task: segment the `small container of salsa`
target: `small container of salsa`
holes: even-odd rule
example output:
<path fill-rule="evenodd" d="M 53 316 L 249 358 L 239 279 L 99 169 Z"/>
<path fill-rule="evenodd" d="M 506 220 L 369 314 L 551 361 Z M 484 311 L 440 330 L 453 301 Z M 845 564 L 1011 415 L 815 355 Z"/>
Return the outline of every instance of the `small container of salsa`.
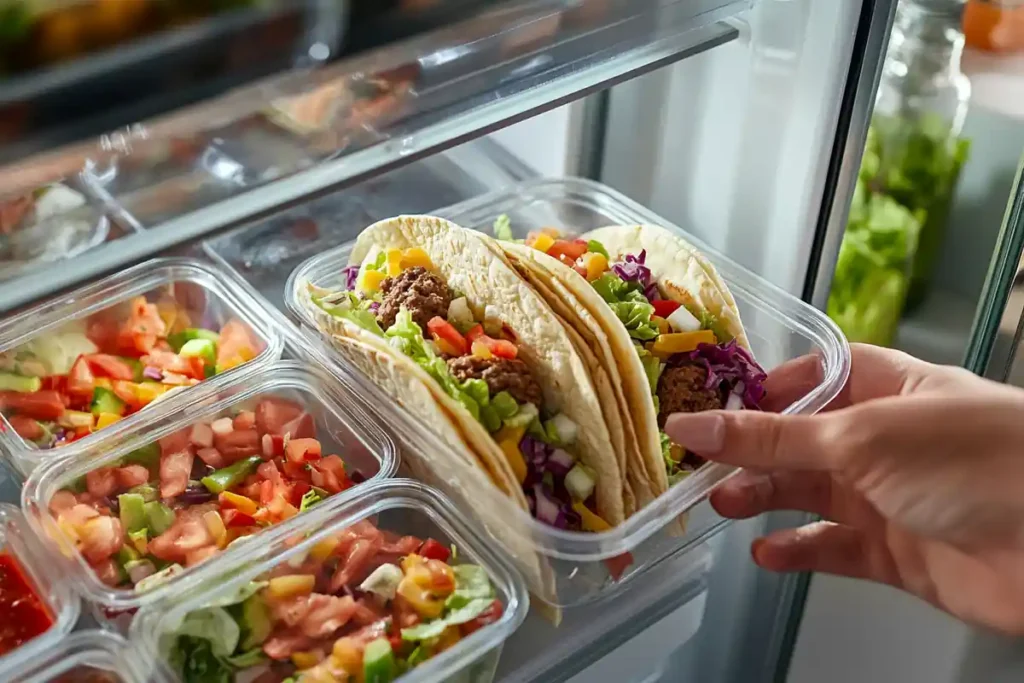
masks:
<path fill-rule="evenodd" d="M 34 683 L 172 683 L 173 679 L 158 668 L 143 669 L 125 640 L 118 635 L 107 631 L 87 630 L 72 634 L 48 650 L 45 655 L 21 662 L 9 668 L 0 665 L 0 681 L 30 681 Z"/>
<path fill-rule="evenodd" d="M 32 532 L 23 514 L 17 507 L 7 504 L 0 504 L 0 680 L 17 680 L 3 674 L 6 669 L 35 658 L 39 653 L 49 650 L 71 630 L 78 619 L 80 607 L 77 597 L 55 569 L 56 565 L 47 558 L 47 551 Z"/>

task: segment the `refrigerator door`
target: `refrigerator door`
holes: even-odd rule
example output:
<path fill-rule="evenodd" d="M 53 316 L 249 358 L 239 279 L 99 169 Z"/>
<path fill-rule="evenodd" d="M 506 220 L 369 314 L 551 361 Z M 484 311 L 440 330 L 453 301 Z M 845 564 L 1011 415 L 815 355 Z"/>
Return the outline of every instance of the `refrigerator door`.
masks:
<path fill-rule="evenodd" d="M 862 150 L 879 71 L 896 2 L 848 0 L 824 3 L 811 0 L 760 0 L 746 16 L 734 21 L 742 37 L 733 43 L 612 89 L 604 107 L 606 129 L 600 164 L 600 179 L 670 219 L 779 286 L 823 307 Z M 697 636 L 670 657 L 665 681 L 685 671 L 691 680 L 715 683 L 783 680 L 806 594 L 806 579 L 768 575 L 748 561 L 750 541 L 768 531 L 802 523 L 803 514 L 776 514 L 731 526 L 714 544 L 716 570 L 710 578 L 705 619 Z"/>

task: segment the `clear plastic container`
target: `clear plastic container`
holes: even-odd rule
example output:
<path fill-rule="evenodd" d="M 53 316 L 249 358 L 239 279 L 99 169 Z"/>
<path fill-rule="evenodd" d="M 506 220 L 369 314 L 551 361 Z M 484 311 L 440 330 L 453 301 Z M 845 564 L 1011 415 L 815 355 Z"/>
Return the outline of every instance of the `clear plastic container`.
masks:
<path fill-rule="evenodd" d="M 605 596 L 669 557 L 684 552 L 726 523 L 703 502 L 709 490 L 737 470 L 723 465 L 707 464 L 614 529 L 600 533 L 584 533 L 559 530 L 536 521 L 490 488 L 488 478 L 480 476 L 480 488 L 465 490 L 452 486 L 429 458 L 430 451 L 448 447 L 425 426 L 415 422 L 338 353 L 335 361 L 360 381 L 369 398 L 385 416 L 403 445 L 403 463 L 419 478 L 440 488 L 487 529 L 491 536 L 513 556 L 535 595 L 551 605 L 572 606 Z M 810 414 L 821 410 L 837 395 L 849 374 L 850 350 L 841 332 L 824 314 L 753 274 L 650 211 L 601 184 L 579 179 L 531 181 L 434 212 L 467 228 L 489 232 L 496 217 L 507 213 L 516 236 L 550 225 L 574 234 L 609 225 L 657 224 L 685 237 L 710 259 L 734 295 L 756 358 L 767 370 L 798 356 L 814 354 L 819 360 L 818 382 L 784 410 L 788 414 Z M 306 328 L 317 330 L 298 302 L 306 281 L 327 288 L 342 286 L 342 271 L 355 240 L 306 261 L 289 278 L 286 295 L 290 311 Z M 685 535 L 672 521 L 689 510 Z"/>
<path fill-rule="evenodd" d="M 83 331 L 95 315 L 114 310 L 120 315 L 132 299 L 143 296 L 155 303 L 161 296 L 185 313 L 190 321 L 189 326 L 199 326 L 218 330 L 230 320 L 238 320 L 248 328 L 250 336 L 261 348 L 257 356 L 246 363 L 204 381 L 198 386 L 222 387 L 238 375 L 252 372 L 281 356 L 282 344 L 276 328 L 258 302 L 220 269 L 194 260 L 173 258 L 152 260 L 23 312 L 7 320 L 0 328 L 0 356 L 15 357 L 27 344 L 70 331 Z M 0 449 L 26 477 L 37 466 L 50 459 L 73 457 L 91 449 L 104 437 L 118 438 L 137 429 L 146 420 L 147 412 L 156 408 L 156 403 L 80 439 L 55 448 L 43 448 L 18 436 L 5 416 L 0 419 Z M 157 404 L 180 409 L 196 387 L 163 396 Z"/>
<path fill-rule="evenodd" d="M 124 638 L 108 631 L 88 630 L 72 634 L 48 650 L 42 657 L 23 662 L 18 667 L 5 668 L 0 664 L 0 680 L 24 683 L 174 683 L 174 679 L 158 668 L 146 669 L 140 668 L 138 659 L 133 654 Z"/>
<path fill-rule="evenodd" d="M 22 489 L 22 505 L 37 533 L 51 537 L 61 552 L 64 571 L 73 581 L 77 590 L 98 607 L 98 617 L 116 619 L 120 614 L 174 595 L 181 595 L 197 586 L 198 566 L 225 564 L 253 543 L 244 541 L 233 544 L 209 561 L 187 570 L 146 592 L 138 592 L 131 588 L 113 588 L 103 583 L 59 527 L 49 505 L 55 494 L 99 467 L 112 466 L 133 451 L 197 423 L 209 423 L 220 417 L 231 416 L 242 406 L 251 410 L 260 398 L 277 397 L 301 404 L 314 419 L 316 436 L 323 448 L 323 455 L 338 454 L 344 461 L 347 473 L 357 482 L 393 476 L 397 466 L 396 447 L 358 403 L 326 372 L 292 361 L 281 361 L 265 367 L 259 376 L 247 375 L 227 387 L 216 387 L 194 394 L 191 402 L 175 408 L 155 411 L 144 426 L 103 440 L 73 460 L 50 464 L 36 471 Z M 350 497 L 358 485 L 320 502 L 319 507 L 334 507 L 335 501 Z M 293 528 L 304 523 L 308 511 L 269 528 Z M 266 530 L 247 538 L 265 535 Z"/>
<path fill-rule="evenodd" d="M 73 258 L 107 241 L 123 235 L 124 231 L 116 221 L 112 221 L 101 209 L 91 203 L 89 196 L 77 182 L 61 179 L 25 192 L 0 197 L 0 281 L 13 278 L 31 268 L 45 268 L 52 263 Z"/>
<path fill-rule="evenodd" d="M 4 673 L 27 662 L 35 661 L 41 653 L 49 651 L 71 631 L 79 618 L 80 604 L 78 597 L 71 589 L 68 583 L 49 559 L 48 553 L 30 527 L 21 511 L 15 506 L 5 503 L 0 505 L 0 552 L 11 556 L 23 571 L 35 594 L 41 599 L 53 621 L 49 629 L 16 649 L 0 657 L 0 681 L 19 680 Z"/>
<path fill-rule="evenodd" d="M 204 569 L 207 589 L 173 603 L 142 609 L 133 623 L 130 638 L 143 662 L 163 662 L 159 642 L 184 616 L 221 598 L 237 593 L 238 589 L 278 566 L 305 556 L 321 540 L 361 520 L 369 519 L 380 529 L 424 539 L 431 538 L 457 549 L 456 564 L 471 563 L 484 567 L 504 608 L 501 617 L 493 623 L 460 640 L 456 645 L 401 676 L 402 683 L 451 680 L 487 683 L 492 680 L 504 641 L 523 623 L 530 605 L 525 585 L 503 556 L 491 549 L 452 504 L 436 491 L 412 481 L 393 480 L 372 483 L 360 490 L 360 494 L 333 508 L 316 508 L 305 517 L 302 525 L 287 532 L 280 531 L 268 536 L 266 543 L 250 546 L 229 569 L 226 564 Z M 296 546 L 292 540 L 296 532 L 310 535 Z M 217 569 L 230 573 L 216 575 Z"/>

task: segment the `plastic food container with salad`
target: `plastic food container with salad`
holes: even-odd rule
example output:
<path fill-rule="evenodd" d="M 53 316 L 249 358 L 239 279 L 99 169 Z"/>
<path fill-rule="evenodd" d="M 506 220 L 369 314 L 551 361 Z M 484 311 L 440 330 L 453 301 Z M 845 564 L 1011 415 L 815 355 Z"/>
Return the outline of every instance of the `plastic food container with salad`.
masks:
<path fill-rule="evenodd" d="M 426 426 L 413 421 L 337 352 L 333 359 L 354 377 L 394 431 L 403 448 L 403 458 L 417 478 L 439 488 L 486 529 L 494 541 L 506 549 L 524 573 L 535 597 L 555 606 L 576 606 L 618 590 L 627 582 L 671 556 L 687 552 L 725 523 L 704 501 L 708 492 L 736 470 L 708 463 L 687 476 L 617 527 L 598 532 L 573 530 L 566 524 L 559 527 L 560 515 L 551 525 L 528 515 L 495 491 L 457 489 L 431 468 L 429 457 L 415 457 L 447 446 Z M 809 354 L 817 356 L 818 382 L 786 404 L 764 403 L 765 409 L 804 414 L 818 412 L 836 396 L 849 373 L 849 349 L 839 329 L 821 313 L 721 255 L 658 216 L 605 186 L 582 179 L 531 181 L 434 212 L 466 228 L 492 232 L 498 217 L 502 239 L 524 238 L 532 231 L 555 227 L 566 238 L 609 225 L 657 224 L 686 238 L 714 264 L 736 299 L 756 360 L 769 370 L 790 359 Z M 354 240 L 308 260 L 292 274 L 286 293 L 289 309 L 303 325 L 315 331 L 315 325 L 302 310 L 296 287 L 305 281 L 326 289 L 345 289 L 345 270 Z M 674 522 L 686 513 L 685 533 Z M 355 236 L 364 226 L 352 226 L 346 233 Z"/>
<path fill-rule="evenodd" d="M 3 674 L 6 670 L 35 659 L 42 653 L 48 651 L 74 627 L 79 615 L 80 606 L 78 597 L 49 560 L 47 551 L 32 531 L 21 511 L 12 505 L 0 504 L 0 680 L 20 680 Z"/>
<path fill-rule="evenodd" d="M 342 505 L 315 509 L 295 529 L 275 532 L 260 546 L 253 545 L 231 566 L 210 567 L 207 589 L 173 604 L 143 608 L 132 625 L 131 640 L 145 661 L 156 660 L 187 681 L 189 672 L 205 671 L 211 680 L 272 682 L 365 680 L 379 683 L 447 680 L 486 683 L 492 680 L 503 643 L 527 616 L 528 600 L 524 583 L 500 555 L 491 550 L 440 493 L 410 480 L 372 482 Z M 212 571 L 228 571 L 214 582 Z"/>
<path fill-rule="evenodd" d="M 0 680 L 33 683 L 172 683 L 172 679 L 159 671 L 147 671 L 139 667 L 139 661 L 133 654 L 124 638 L 108 631 L 88 630 L 72 634 L 51 648 L 41 657 L 7 668 L 0 665 Z"/>
<path fill-rule="evenodd" d="M 253 371 L 279 357 L 283 344 L 259 303 L 215 267 L 187 259 L 156 259 L 14 316 L 0 328 L 0 445 L 26 477 L 37 465 L 54 458 L 72 457 L 93 447 L 101 436 L 122 434 L 141 424 L 152 403 L 165 402 L 180 406 L 192 386 L 205 382 L 220 387 L 235 374 Z"/>
<path fill-rule="evenodd" d="M 193 569 L 211 558 L 232 553 L 265 528 L 292 523 L 297 516 L 370 479 L 391 476 L 397 466 L 394 445 L 330 375 L 289 360 L 268 365 L 261 377 L 243 376 L 241 381 L 218 390 L 197 392 L 195 399 L 182 408 L 154 408 L 147 426 L 100 442 L 74 460 L 55 462 L 36 470 L 23 489 L 22 503 L 39 535 L 50 535 L 65 555 L 64 569 L 80 593 L 99 606 L 101 616 L 116 620 L 121 613 L 194 588 Z"/>

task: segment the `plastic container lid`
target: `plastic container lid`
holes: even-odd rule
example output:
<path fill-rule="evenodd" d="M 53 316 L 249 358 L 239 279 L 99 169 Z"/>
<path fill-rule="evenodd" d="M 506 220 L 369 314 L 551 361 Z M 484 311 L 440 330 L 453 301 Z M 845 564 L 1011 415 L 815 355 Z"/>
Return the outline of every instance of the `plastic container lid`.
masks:
<path fill-rule="evenodd" d="M 403 675 L 403 683 L 446 680 L 459 673 L 468 672 L 467 680 L 482 683 L 492 680 L 502 644 L 522 623 L 530 607 L 524 582 L 501 555 L 495 552 L 442 494 L 417 482 L 405 480 L 373 482 L 360 489 L 359 494 L 339 505 L 314 508 L 296 528 L 269 533 L 264 543 L 250 546 L 229 564 L 212 565 L 201 570 L 207 589 L 170 604 L 155 605 L 141 610 L 132 624 L 130 639 L 143 662 L 151 665 L 164 662 L 158 649 L 160 639 L 193 610 L 200 609 L 221 597 L 236 594 L 244 586 L 264 573 L 296 557 L 305 557 L 309 550 L 326 537 L 362 520 L 371 519 L 379 529 L 426 538 L 456 546 L 458 559 L 481 566 L 486 570 L 505 611 L 497 621 L 460 640 L 456 645 Z M 294 544 L 296 534 L 310 534 L 302 543 Z"/>
<path fill-rule="evenodd" d="M 159 669 L 151 670 L 140 668 L 138 661 L 130 651 L 125 639 L 109 631 L 89 630 L 72 634 L 48 650 L 43 657 L 24 662 L 19 667 L 0 671 L 0 680 L 28 683 L 63 683 L 70 680 L 93 683 L 173 683 L 174 679 Z M 81 676 L 72 680 L 71 676 Z"/>
<path fill-rule="evenodd" d="M 616 527 L 601 533 L 565 531 L 545 524 L 529 516 L 497 491 L 484 476 L 475 490 L 458 490 L 447 483 L 428 455 L 434 450 L 450 448 L 427 426 L 414 421 L 386 394 L 336 353 L 333 359 L 359 382 L 403 446 L 403 465 L 409 465 L 416 477 L 441 489 L 485 527 L 493 539 L 507 550 L 524 573 L 535 596 L 555 605 L 576 605 L 604 596 L 668 557 L 684 552 L 727 523 L 702 504 L 710 490 L 738 470 L 721 464 L 707 464 Z M 531 230 L 552 226 L 576 234 L 611 225 L 656 224 L 685 238 L 711 261 L 735 298 L 756 358 L 768 370 L 801 355 L 814 354 L 819 360 L 817 382 L 781 412 L 789 414 L 812 414 L 824 408 L 842 389 L 850 369 L 850 349 L 839 328 L 821 312 L 761 278 L 635 202 L 599 183 L 572 178 L 528 181 L 433 213 L 468 228 L 490 233 L 496 217 L 508 214 L 515 236 L 522 239 Z M 292 314 L 305 326 L 316 331 L 316 326 L 299 302 L 306 281 L 327 289 L 344 287 L 342 270 L 355 243 L 354 239 L 308 260 L 294 271 L 287 284 L 286 302 Z M 688 514 L 685 533 L 673 522 Z"/>
<path fill-rule="evenodd" d="M 99 467 L 111 466 L 133 451 L 198 422 L 211 422 L 241 406 L 252 406 L 258 399 L 270 396 L 285 398 L 302 404 L 315 420 L 317 437 L 324 446 L 324 456 L 330 452 L 341 456 L 349 473 L 357 471 L 368 480 L 391 477 L 398 466 L 395 444 L 376 425 L 362 407 L 327 373 L 293 361 L 278 361 L 265 367 L 259 376 L 247 375 L 238 376 L 238 381 L 224 388 L 197 390 L 183 406 L 155 408 L 148 423 L 130 433 L 119 433 L 118 437 L 103 440 L 77 458 L 53 463 L 37 470 L 22 489 L 22 503 L 32 526 L 40 536 L 49 535 L 61 549 L 62 567 L 75 589 L 102 610 L 98 616 L 113 617 L 120 613 L 176 595 L 181 595 L 196 587 L 203 567 L 230 562 L 250 544 L 245 541 L 236 543 L 201 565 L 187 570 L 142 594 L 131 588 L 113 588 L 103 583 L 60 528 L 48 506 L 54 495 Z M 292 529 L 302 527 L 311 511 L 307 511 L 246 538 L 262 537 L 275 528 Z M 316 507 L 333 507 L 336 501 L 354 495 L 363 485 L 358 485 L 328 498 Z"/>
<path fill-rule="evenodd" d="M 21 568 L 36 594 L 47 608 L 54 622 L 48 630 L 0 658 L 0 680 L 21 680 L 6 673 L 28 661 L 36 661 L 40 654 L 50 650 L 71 631 L 78 619 L 80 610 L 79 600 L 49 558 L 42 545 L 30 528 L 22 512 L 15 506 L 4 503 L 0 505 L 0 552 L 10 554 Z"/>
<path fill-rule="evenodd" d="M 282 347 L 277 328 L 257 301 L 217 267 L 190 259 L 155 259 L 30 309 L 10 319 L 0 327 L 0 354 L 14 351 L 26 343 L 66 330 L 73 325 L 81 326 L 89 316 L 123 304 L 138 296 L 170 293 L 177 305 L 188 312 L 192 324 L 218 328 L 231 319 L 236 319 L 247 325 L 253 338 L 262 345 L 262 351 L 250 361 L 202 382 L 199 386 L 222 387 L 241 375 L 252 373 L 280 356 Z M 71 458 L 90 450 L 102 439 L 122 437 L 144 423 L 153 407 L 148 407 L 80 440 L 53 449 L 42 449 L 20 437 L 5 418 L 0 417 L 0 447 L 25 476 L 47 460 Z M 180 410 L 197 387 L 161 397 L 160 405 L 174 406 Z"/>

